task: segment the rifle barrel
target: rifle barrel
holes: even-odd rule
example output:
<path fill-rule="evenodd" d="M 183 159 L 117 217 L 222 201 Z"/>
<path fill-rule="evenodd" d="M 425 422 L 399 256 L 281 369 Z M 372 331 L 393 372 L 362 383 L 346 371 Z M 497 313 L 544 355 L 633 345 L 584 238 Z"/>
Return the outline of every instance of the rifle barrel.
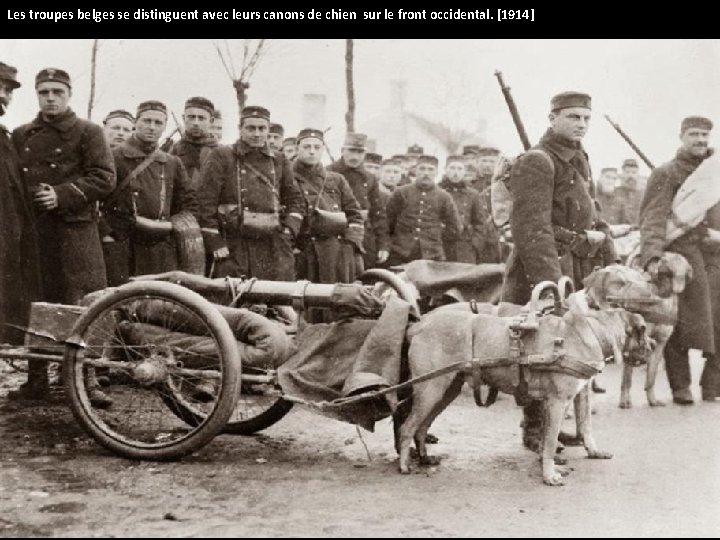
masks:
<path fill-rule="evenodd" d="M 651 170 L 655 168 L 652 163 L 632 140 L 622 129 L 617 123 L 615 123 L 607 114 L 604 115 L 606 119 L 616 131 L 628 144 L 636 153 Z"/>
<path fill-rule="evenodd" d="M 505 100 L 510 112 L 517 131 L 525 151 L 529 150 L 531 146 L 527 133 L 520 117 L 519 112 L 513 99 L 509 87 L 505 84 L 501 72 L 496 70 L 495 73 L 501 88 Z"/>

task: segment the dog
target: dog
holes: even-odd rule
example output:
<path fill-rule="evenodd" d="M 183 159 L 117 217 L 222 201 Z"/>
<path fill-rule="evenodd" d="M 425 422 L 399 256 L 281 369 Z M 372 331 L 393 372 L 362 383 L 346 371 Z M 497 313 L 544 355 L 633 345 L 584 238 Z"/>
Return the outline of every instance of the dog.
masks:
<path fill-rule="evenodd" d="M 647 359 L 647 372 L 645 386 L 647 402 L 651 407 L 664 406 L 664 403 L 655 396 L 654 387 L 659 366 L 663 359 L 665 346 L 673 332 L 678 312 L 678 298 L 692 278 L 692 267 L 682 255 L 672 252 L 665 252 L 660 263 L 667 270 L 659 272 L 657 278 L 653 284 L 657 287 L 661 302 L 652 308 L 653 316 L 647 315 L 647 335 L 652 345 L 652 349 Z M 634 363 L 626 360 L 623 366 L 623 372 L 619 407 L 625 409 L 632 407 L 630 393 Z M 631 266 L 638 266 L 636 254 L 633 254 L 630 259 Z"/>
<path fill-rule="evenodd" d="M 638 341 L 644 339 L 645 324 L 643 318 L 620 307 L 608 307 L 609 303 L 617 300 L 615 293 L 623 293 L 629 297 L 652 297 L 652 291 L 639 272 L 618 265 L 595 271 L 584 283 L 592 293 L 581 291 L 570 294 L 567 299 L 568 311 L 563 315 L 547 315 L 539 318 L 538 329 L 533 337 L 535 349 L 546 353 L 554 351 L 560 339 L 568 356 L 588 362 L 598 371 L 604 366 L 605 357 L 601 341 L 610 342 L 613 356 L 619 361 L 627 336 L 633 334 Z M 410 377 L 415 378 L 457 362 L 470 362 L 472 358 L 507 358 L 509 354 L 509 331 L 514 319 L 490 314 L 476 314 L 460 305 L 439 308 L 427 314 L 408 330 L 409 347 L 408 358 Z M 410 449 L 413 441 L 421 464 L 434 464 L 433 458 L 427 455 L 425 436 L 431 423 L 457 396 L 466 380 L 475 388 L 479 384 L 488 384 L 504 393 L 515 394 L 518 388 L 517 366 L 503 365 L 481 368 L 479 377 L 469 369 L 447 373 L 415 385 L 410 413 L 398 430 L 399 472 L 409 474 Z M 561 423 L 570 404 L 574 403 L 578 434 L 582 437 L 589 458 L 608 459 L 613 455 L 598 449 L 591 431 L 588 385 L 591 379 L 560 371 L 528 370 L 527 384 L 533 398 L 546 401 L 543 444 L 541 454 L 543 482 L 554 486 L 564 484 L 563 472 L 556 467 L 554 459 Z"/>

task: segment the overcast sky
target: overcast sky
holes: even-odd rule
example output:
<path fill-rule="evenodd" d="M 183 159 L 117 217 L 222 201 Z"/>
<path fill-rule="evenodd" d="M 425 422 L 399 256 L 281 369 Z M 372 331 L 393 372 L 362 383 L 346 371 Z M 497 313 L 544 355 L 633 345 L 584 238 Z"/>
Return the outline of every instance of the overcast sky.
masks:
<path fill-rule="evenodd" d="M 623 159 L 635 155 L 602 117 L 605 113 L 621 124 L 656 165 L 672 157 L 677 147 L 680 120 L 687 115 L 706 115 L 717 123 L 720 119 L 720 40 L 355 40 L 355 79 L 358 123 L 389 108 L 391 79 L 407 80 L 407 110 L 458 127 L 473 128 L 482 117 L 487 120 L 487 137 L 507 154 L 519 154 L 521 146 L 493 73 L 500 68 L 512 90 L 532 143 L 541 136 L 547 125 L 549 97 L 563 90 L 584 90 L 593 96 L 593 121 L 585 143 L 596 174 L 604 166 L 619 166 Z M 210 40 L 102 40 L 99 55 L 96 108 L 92 118 L 97 122 L 110 110 L 123 107 L 133 112 L 140 101 L 159 98 L 180 115 L 185 98 L 196 94 L 210 98 L 227 116 L 225 142 L 232 142 L 238 133 L 234 126 L 237 113 L 234 90 Z M 302 128 L 301 106 L 303 93 L 327 94 L 327 127 L 331 124 L 334 144 L 344 131 L 345 93 L 344 40 L 270 40 L 268 52 L 252 78 L 248 104 L 262 104 L 270 109 L 274 120 L 283 123 L 289 136 Z M 14 101 L 3 122 L 11 128 L 29 120 L 38 112 L 32 85 L 35 72 L 46 66 L 65 68 L 74 79 L 73 109 L 85 117 L 89 93 L 90 55 L 92 40 L 0 40 L 0 60 L 17 67 L 23 87 L 16 91 Z M 229 41 L 236 61 L 240 61 L 240 41 Z"/>

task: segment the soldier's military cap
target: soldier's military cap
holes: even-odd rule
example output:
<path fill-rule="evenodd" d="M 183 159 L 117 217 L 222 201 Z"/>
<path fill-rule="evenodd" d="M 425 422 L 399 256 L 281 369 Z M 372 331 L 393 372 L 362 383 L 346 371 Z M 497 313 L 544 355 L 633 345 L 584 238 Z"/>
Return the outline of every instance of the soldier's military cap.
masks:
<path fill-rule="evenodd" d="M 490 156 L 496 156 L 500 155 L 500 151 L 496 148 L 492 147 L 480 147 L 476 155 L 481 157 Z"/>
<path fill-rule="evenodd" d="M 2 62 L 0 62 L 0 79 L 10 85 L 14 90 L 22 86 L 17 80 L 17 69 L 13 67 Z"/>
<path fill-rule="evenodd" d="M 247 106 L 242 109 L 241 116 L 241 120 L 248 118 L 256 118 L 263 119 L 269 121 L 270 119 L 270 112 L 266 108 L 258 106 Z"/>
<path fill-rule="evenodd" d="M 365 149 L 366 147 L 368 137 L 364 134 L 358 133 L 347 133 L 345 139 L 344 148 Z"/>
<path fill-rule="evenodd" d="M 322 141 L 324 140 L 324 135 L 321 130 L 309 128 L 304 128 L 306 129 L 301 130 L 295 140 L 296 143 L 300 143 L 301 140 L 308 138 L 316 138 Z"/>
<path fill-rule="evenodd" d="M 551 100 L 551 110 L 552 112 L 568 108 L 578 107 L 591 109 L 591 96 L 585 93 L 573 91 L 568 91 L 555 95 Z"/>
<path fill-rule="evenodd" d="M 481 146 L 472 144 L 470 145 L 463 146 L 462 150 L 462 154 L 465 156 L 473 155 L 472 156 L 478 155 L 481 149 Z"/>
<path fill-rule="evenodd" d="M 681 124 L 681 133 L 684 133 L 687 129 L 697 128 L 705 130 L 712 130 L 713 124 L 711 120 L 707 118 L 699 116 L 691 116 L 684 119 Z"/>
<path fill-rule="evenodd" d="M 466 162 L 466 158 L 467 157 L 463 156 L 452 155 L 447 157 L 446 162 L 446 166 L 452 163 L 458 162 L 463 164 L 463 166 Z"/>
<path fill-rule="evenodd" d="M 414 144 L 408 148 L 407 153 L 409 155 L 420 155 L 424 154 L 424 149 L 420 146 L 416 144 Z"/>
<path fill-rule="evenodd" d="M 379 154 L 372 152 L 368 152 L 365 157 L 365 161 L 372 164 L 378 164 L 378 165 L 382 163 L 382 156 Z"/>
<path fill-rule="evenodd" d="M 275 123 L 271 123 L 269 127 L 269 133 L 276 134 L 283 136 L 284 134 L 284 129 L 282 125 L 280 124 Z"/>
<path fill-rule="evenodd" d="M 131 113 L 125 110 L 113 110 L 107 114 L 102 123 L 105 124 L 110 120 L 116 118 L 123 118 L 128 120 L 133 123 L 135 122 L 135 118 L 133 117 Z"/>
<path fill-rule="evenodd" d="M 64 84 L 72 89 L 70 75 L 65 70 L 54 68 L 46 68 L 38 72 L 35 79 L 35 87 L 45 82 L 58 82 Z"/>
<path fill-rule="evenodd" d="M 604 167 L 606 168 L 602 168 L 600 172 L 603 174 L 609 172 L 617 172 L 617 168 L 613 167 Z"/>
<path fill-rule="evenodd" d="M 282 141 L 282 145 L 283 147 L 289 145 L 294 145 L 297 143 L 297 139 L 294 137 L 288 137 L 290 138 L 286 138 Z"/>
<path fill-rule="evenodd" d="M 638 167 L 638 163 L 635 159 L 631 158 L 624 160 L 622 166 L 623 168 L 628 167 Z"/>
<path fill-rule="evenodd" d="M 437 157 L 429 155 L 423 155 L 425 154 L 418 156 L 418 165 L 422 164 L 423 163 L 431 164 L 435 166 L 438 166 L 438 161 Z"/>
<path fill-rule="evenodd" d="M 401 162 L 405 160 L 405 155 L 401 154 L 395 154 L 397 155 L 393 155 L 391 159 L 396 160 Z"/>
<path fill-rule="evenodd" d="M 149 100 L 139 104 L 136 113 L 136 118 L 139 118 L 143 112 L 152 111 L 156 111 L 161 112 L 167 115 L 167 108 L 164 103 L 156 100 Z"/>
<path fill-rule="evenodd" d="M 198 108 L 203 109 L 207 111 L 213 116 L 215 110 L 214 105 L 209 99 L 202 97 L 197 97 L 191 97 L 186 100 L 184 108 L 186 109 L 193 108 Z"/>

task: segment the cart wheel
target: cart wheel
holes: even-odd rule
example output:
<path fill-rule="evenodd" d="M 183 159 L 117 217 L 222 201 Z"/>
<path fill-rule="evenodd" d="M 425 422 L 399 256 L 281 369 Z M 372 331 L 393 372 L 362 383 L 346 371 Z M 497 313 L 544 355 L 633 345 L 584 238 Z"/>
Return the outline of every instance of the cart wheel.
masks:
<path fill-rule="evenodd" d="M 240 357 L 234 337 L 226 321 L 208 301 L 193 291 L 170 283 L 146 281 L 124 285 L 92 304 L 76 323 L 66 346 L 64 363 L 66 388 L 74 416 L 86 431 L 99 443 L 114 452 L 132 459 L 167 460 L 179 458 L 200 449 L 222 430 L 234 411 L 240 385 Z M 182 422 L 178 411 L 186 408 L 203 412 L 194 422 Z M 101 403 L 91 395 L 101 389 L 113 403 Z M 94 373 L 102 374 L 108 382 L 107 386 L 98 387 Z"/>
<path fill-rule="evenodd" d="M 272 384 L 259 384 L 242 382 L 236 406 L 228 421 L 222 430 L 223 434 L 242 435 L 251 435 L 273 425 L 285 416 L 292 408 L 293 403 L 282 399 L 279 387 Z M 162 397 L 169 409 L 186 423 L 192 426 L 196 426 L 205 419 L 206 413 L 201 403 L 191 402 L 182 398 L 182 389 L 170 384 L 168 388 L 169 392 Z M 251 374 L 256 370 L 252 368 L 244 368 L 244 374 Z M 264 374 L 259 369 L 257 374 Z"/>

